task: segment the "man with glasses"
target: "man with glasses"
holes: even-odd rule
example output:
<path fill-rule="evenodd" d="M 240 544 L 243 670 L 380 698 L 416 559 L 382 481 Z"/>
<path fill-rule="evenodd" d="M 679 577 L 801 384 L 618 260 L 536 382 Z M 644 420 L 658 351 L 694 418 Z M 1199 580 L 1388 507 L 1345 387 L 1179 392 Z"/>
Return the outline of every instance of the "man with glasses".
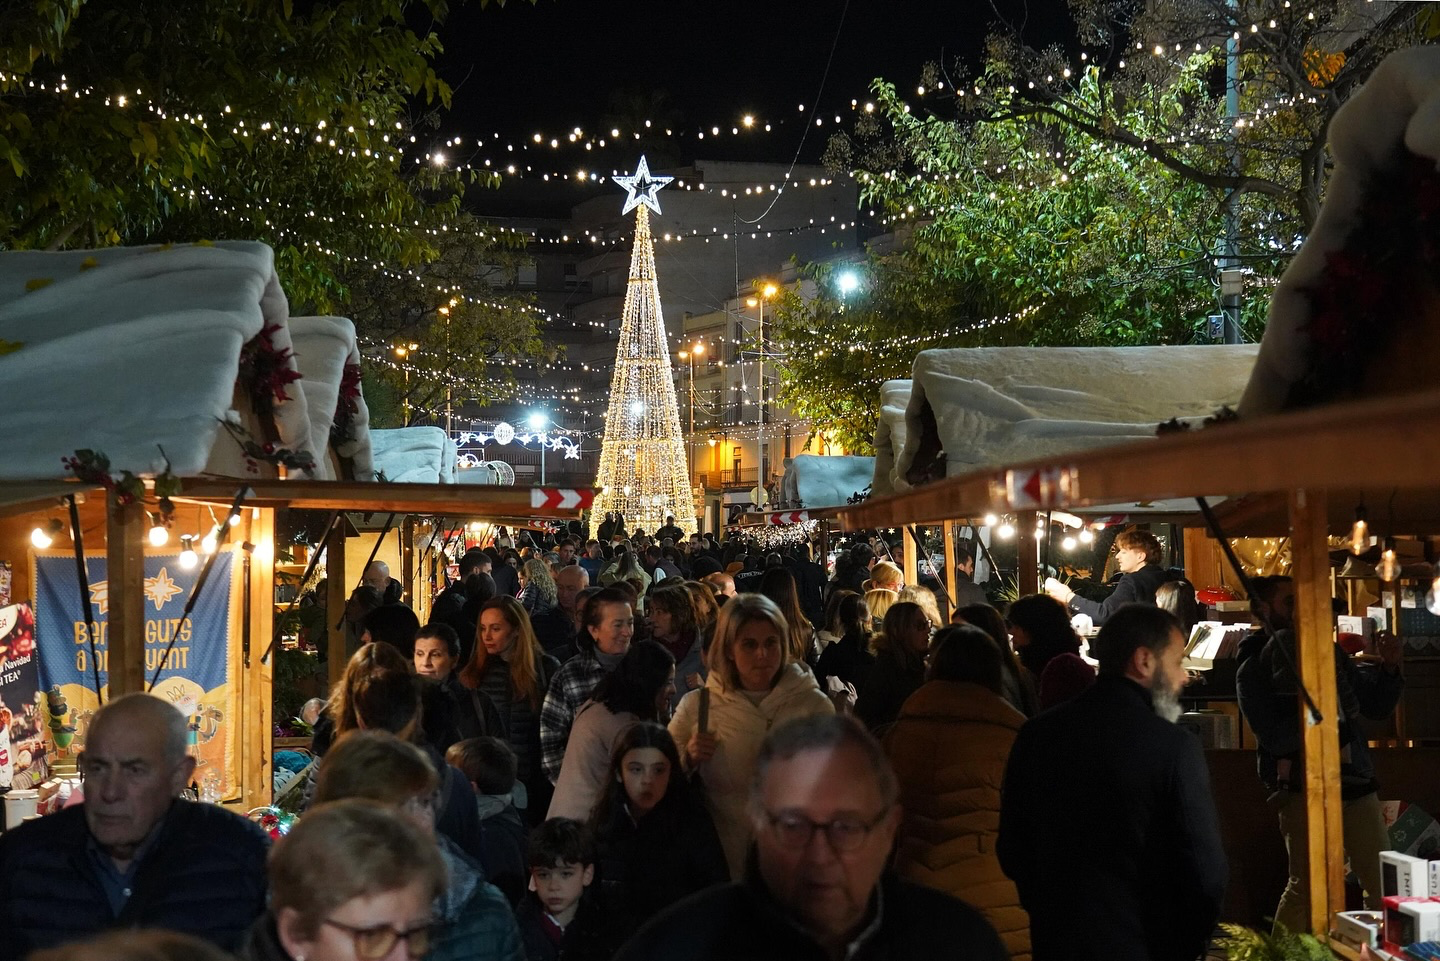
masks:
<path fill-rule="evenodd" d="M 265 910 L 267 837 L 257 825 L 218 806 L 178 799 L 193 778 L 196 760 L 187 754 L 187 718 L 168 702 L 145 694 L 132 694 L 114 699 L 94 714 L 80 759 L 85 803 L 6 829 L 0 844 L 0 961 L 22 958 L 37 949 L 78 940 L 110 928 L 163 928 L 193 934 L 234 952 L 249 927 Z"/>
<path fill-rule="evenodd" d="M 844 959 L 953 957 L 976 961 L 1001 961 L 1008 956 L 996 933 L 976 911 L 945 894 L 900 880 L 885 870 L 901 819 L 895 775 L 879 744 L 857 721 L 845 715 L 820 715 L 795 720 L 772 731 L 760 748 L 750 802 L 754 841 L 745 880 L 698 893 L 651 920 L 622 950 L 616 961 L 648 961 L 652 959 Z"/>

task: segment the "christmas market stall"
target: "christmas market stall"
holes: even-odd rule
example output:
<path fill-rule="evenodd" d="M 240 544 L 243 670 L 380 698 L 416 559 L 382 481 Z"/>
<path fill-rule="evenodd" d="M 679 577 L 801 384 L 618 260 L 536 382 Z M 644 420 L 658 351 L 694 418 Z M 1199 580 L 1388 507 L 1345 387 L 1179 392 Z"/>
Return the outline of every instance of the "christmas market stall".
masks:
<path fill-rule="evenodd" d="M 1334 638 L 1332 544 L 1350 542 L 1363 551 L 1379 533 L 1377 576 L 1392 597 L 1393 626 L 1403 634 L 1437 633 L 1417 615 L 1440 609 L 1440 584 L 1433 564 L 1440 509 L 1434 481 L 1440 468 L 1440 441 L 1427 426 L 1440 410 L 1431 372 L 1440 333 L 1440 50 L 1426 48 L 1393 53 L 1337 115 L 1329 131 L 1335 165 L 1320 218 L 1275 293 L 1263 342 L 1235 418 L 1136 442 L 1107 447 L 1094 443 L 1059 451 L 1018 449 L 1003 463 L 936 471 L 939 450 L 921 444 L 907 461 L 910 490 L 870 500 L 840 513 L 846 529 L 888 527 L 1032 508 L 1093 509 L 1098 506 L 1172 498 L 1231 498 L 1234 503 L 1215 513 L 1220 533 L 1269 531 L 1289 534 L 1295 584 L 1298 675 L 1311 703 L 1295 705 L 1303 736 L 1311 924 L 1323 936 L 1346 903 Z M 1259 911 L 1235 911 L 1237 898 L 1273 904 L 1280 890 L 1254 890 L 1255 840 L 1278 836 L 1248 751 L 1209 751 L 1213 784 L 1233 873 L 1226 915 L 1254 924 Z M 1440 797 L 1433 774 L 1440 756 L 1420 738 L 1393 736 L 1373 753 L 1383 794 L 1434 811 Z M 1406 636 L 1404 671 L 1412 688 L 1435 669 L 1423 636 Z M 1425 577 L 1407 589 L 1395 546 L 1408 535 L 1419 547 Z M 1360 527 L 1369 504 L 1370 532 Z"/>

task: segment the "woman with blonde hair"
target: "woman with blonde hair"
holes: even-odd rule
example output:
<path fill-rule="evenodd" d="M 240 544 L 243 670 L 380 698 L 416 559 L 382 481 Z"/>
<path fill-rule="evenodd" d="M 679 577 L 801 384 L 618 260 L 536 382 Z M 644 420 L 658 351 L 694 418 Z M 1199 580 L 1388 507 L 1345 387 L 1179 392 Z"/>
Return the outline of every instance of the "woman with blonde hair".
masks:
<path fill-rule="evenodd" d="M 834 707 L 805 666 L 788 658 L 788 626 L 776 604 L 759 594 L 739 594 L 723 606 L 707 656 L 710 672 L 703 689 L 684 695 L 669 726 L 687 772 L 698 773 L 705 787 L 706 802 L 724 848 L 732 879 L 741 879 L 751 830 L 747 807 L 761 743 L 770 730 L 793 718 L 833 713 Z M 702 713 L 708 715 L 705 728 L 700 727 Z M 702 699 L 709 705 L 702 711 Z"/>
<path fill-rule="evenodd" d="M 898 592 L 897 601 L 915 603 L 923 610 L 932 627 L 937 631 L 946 625 L 940 615 L 938 603 L 934 591 L 921 585 L 906 585 Z"/>
<path fill-rule="evenodd" d="M 864 598 L 873 620 L 872 630 L 878 630 L 891 606 L 899 599 L 897 592 L 883 589 L 871 589 L 864 594 Z"/>
<path fill-rule="evenodd" d="M 870 590 L 885 590 L 898 593 L 903 585 L 903 572 L 894 562 L 881 560 L 876 562 L 870 570 Z"/>
<path fill-rule="evenodd" d="M 532 557 L 523 563 L 519 575 L 522 588 L 519 597 L 520 602 L 526 611 L 532 614 L 540 614 L 554 609 L 558 603 L 558 591 L 549 566 L 542 558 Z"/>
<path fill-rule="evenodd" d="M 504 722 L 507 740 L 517 757 L 517 780 L 524 788 L 528 798 L 525 807 L 542 817 L 548 806 L 550 785 L 540 766 L 540 714 L 551 678 L 559 669 L 559 662 L 552 656 L 544 653 L 535 637 L 528 614 L 517 599 L 506 596 L 495 596 L 481 606 L 472 658 L 458 674 L 465 687 L 488 694 Z"/>
<path fill-rule="evenodd" d="M 702 638 L 702 643 L 706 643 L 713 634 L 719 611 L 719 607 L 713 587 L 703 582 L 691 580 L 683 583 L 690 595 L 696 624 Z"/>

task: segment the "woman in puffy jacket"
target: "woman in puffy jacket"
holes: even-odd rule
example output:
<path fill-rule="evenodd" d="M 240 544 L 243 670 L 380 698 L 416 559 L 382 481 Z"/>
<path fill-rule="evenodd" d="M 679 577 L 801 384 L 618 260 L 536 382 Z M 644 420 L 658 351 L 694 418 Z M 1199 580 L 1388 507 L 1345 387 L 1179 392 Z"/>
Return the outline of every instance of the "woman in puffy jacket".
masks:
<path fill-rule="evenodd" d="M 698 773 L 704 786 L 705 800 L 724 848 L 732 879 L 741 879 L 751 830 L 746 808 L 761 743 L 769 730 L 790 719 L 835 711 L 807 666 L 788 659 L 789 628 L 775 603 L 758 594 L 738 594 L 723 606 L 706 657 L 710 671 L 704 687 L 683 696 L 669 727 L 687 771 Z M 707 723 L 701 726 L 701 698 L 708 700 Z"/>
<path fill-rule="evenodd" d="M 1030 961 L 1029 922 L 1013 883 L 1004 875 L 995 852 L 1000 816 L 1001 785 L 1010 751 L 1025 717 L 1001 697 L 1002 652 L 986 632 L 969 624 L 945 629 L 936 638 L 925 682 L 906 702 L 883 742 L 897 773 L 904 813 L 895 864 L 900 877 L 949 893 L 981 911 L 1003 939 L 1013 961 Z"/>

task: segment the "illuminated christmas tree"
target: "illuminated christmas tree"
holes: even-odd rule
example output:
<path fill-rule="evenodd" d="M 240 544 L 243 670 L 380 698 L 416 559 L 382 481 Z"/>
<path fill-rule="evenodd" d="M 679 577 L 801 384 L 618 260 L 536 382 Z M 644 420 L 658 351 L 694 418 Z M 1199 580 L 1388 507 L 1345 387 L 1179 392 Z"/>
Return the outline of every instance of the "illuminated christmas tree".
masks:
<path fill-rule="evenodd" d="M 688 534 L 696 530 L 684 437 L 681 428 L 656 275 L 653 243 L 648 221 L 648 210 L 661 211 L 655 193 L 674 178 L 653 176 L 643 155 L 634 176 L 613 178 L 629 192 L 621 214 L 636 210 L 635 237 L 596 485 L 600 491 L 593 504 L 592 515 L 599 520 L 612 511 L 623 513 L 628 530 L 642 529 L 652 534 L 673 514 L 677 525 Z"/>

